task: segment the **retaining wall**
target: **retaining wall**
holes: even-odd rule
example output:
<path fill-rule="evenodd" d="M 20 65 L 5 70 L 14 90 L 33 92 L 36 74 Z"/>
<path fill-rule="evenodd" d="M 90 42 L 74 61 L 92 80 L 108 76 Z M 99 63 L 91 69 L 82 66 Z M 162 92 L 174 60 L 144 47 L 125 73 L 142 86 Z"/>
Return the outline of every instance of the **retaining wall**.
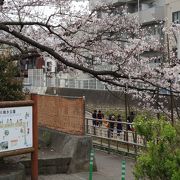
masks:
<path fill-rule="evenodd" d="M 39 174 L 49 174 L 70 173 L 74 173 L 84 171 L 88 171 L 89 169 L 89 159 L 90 151 L 92 148 L 92 138 L 89 136 L 80 136 L 72 135 L 47 128 L 44 128 L 40 127 L 39 130 L 39 151 L 38 155 L 39 165 L 38 170 L 39 168 Z M 22 163 L 25 165 L 26 169 L 26 173 L 29 174 L 31 173 L 31 165 L 30 156 L 26 155 L 21 158 L 19 157 Z M 94 170 L 96 170 L 96 163 L 94 159 Z"/>
<path fill-rule="evenodd" d="M 94 108 L 103 110 L 103 111 L 107 109 L 114 109 L 121 110 L 119 111 L 125 110 L 125 96 L 124 92 L 120 91 L 115 91 L 101 90 L 83 89 L 63 88 L 52 88 L 48 87 L 46 93 L 49 94 L 56 94 L 60 96 L 75 96 L 79 97 L 84 96 L 85 98 L 86 109 L 93 112 Z M 133 99 L 132 100 L 132 96 L 128 94 L 127 96 L 128 102 L 128 109 L 131 110 L 135 111 L 138 106 L 137 107 L 138 101 Z"/>
<path fill-rule="evenodd" d="M 64 88 L 49 88 L 51 87 L 47 88 L 46 94 L 56 94 L 62 96 L 76 96 L 78 97 L 85 96 L 85 99 L 86 105 L 91 106 L 97 107 L 104 106 L 109 107 L 107 106 L 114 107 L 120 107 L 124 108 L 124 93 L 119 91 L 116 91 L 110 92 L 106 90 L 100 90 L 82 89 Z M 129 99 L 129 103 L 131 103 L 131 101 L 133 100 Z"/>

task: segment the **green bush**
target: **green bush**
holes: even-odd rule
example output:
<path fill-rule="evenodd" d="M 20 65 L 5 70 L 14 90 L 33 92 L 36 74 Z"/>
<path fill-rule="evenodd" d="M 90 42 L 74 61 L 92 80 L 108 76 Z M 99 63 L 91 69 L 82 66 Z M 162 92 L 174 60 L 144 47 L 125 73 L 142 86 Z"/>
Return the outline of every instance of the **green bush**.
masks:
<path fill-rule="evenodd" d="M 135 123 L 135 127 L 138 133 L 139 134 L 143 136 L 147 142 L 147 147 L 145 151 L 141 153 L 141 154 L 137 159 L 137 160 L 134 171 L 135 177 L 137 179 L 143 179 L 147 178 L 151 180 L 180 180 L 180 148 L 178 143 L 177 143 L 179 140 L 179 136 L 177 131 L 169 122 L 165 121 L 165 119 L 161 117 L 161 119 L 159 120 L 152 116 L 146 114 L 144 115 L 140 115 L 136 117 Z"/>

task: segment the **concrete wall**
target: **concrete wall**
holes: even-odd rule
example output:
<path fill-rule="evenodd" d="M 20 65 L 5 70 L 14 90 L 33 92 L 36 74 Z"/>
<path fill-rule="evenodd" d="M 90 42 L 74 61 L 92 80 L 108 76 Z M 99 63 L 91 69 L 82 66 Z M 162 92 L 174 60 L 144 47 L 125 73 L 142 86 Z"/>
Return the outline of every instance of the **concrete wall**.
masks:
<path fill-rule="evenodd" d="M 11 159 L 12 160 L 5 160 L 4 162 L 0 162 L 0 180 L 26 180 L 25 173 L 25 167 L 20 163 L 16 162 Z"/>
<path fill-rule="evenodd" d="M 39 168 L 39 174 L 53 174 L 70 173 L 74 173 L 82 171 L 89 171 L 89 164 L 90 152 L 92 148 L 92 138 L 89 136 L 80 136 L 72 135 L 58 131 L 47 128 L 45 128 L 39 127 L 39 146 L 38 159 L 39 165 L 38 170 Z M 31 172 L 31 160 L 29 155 L 23 155 L 23 158 L 19 157 L 20 161 L 23 163 L 26 168 L 26 174 L 30 174 Z M 94 170 L 97 170 L 96 163 L 94 159 Z"/>
<path fill-rule="evenodd" d="M 106 108 L 110 109 L 125 110 L 125 103 L 124 96 L 125 98 L 124 92 L 118 91 L 112 91 L 112 92 L 104 90 L 93 90 L 83 89 L 85 90 L 80 89 L 62 88 L 48 88 L 46 92 L 46 93 L 51 94 L 52 94 L 56 93 L 57 95 L 64 96 L 85 96 L 85 102 L 87 110 L 91 110 L 92 111 L 94 109 L 99 108 L 102 110 L 106 110 Z M 139 105 L 140 101 L 142 104 L 142 99 L 133 99 L 131 95 L 128 94 L 127 97 L 128 105 L 128 109 L 131 110 L 135 111 L 139 109 L 142 109 L 142 105 Z M 159 99 L 159 100 L 166 108 L 170 109 L 171 105 L 170 101 L 170 97 L 165 97 L 161 96 Z M 174 97 L 174 103 L 177 105 L 175 106 L 180 106 L 180 98 Z M 156 104 L 152 104 L 152 106 L 156 106 Z"/>
<path fill-rule="evenodd" d="M 46 127 L 57 130 L 63 132 L 75 135 L 83 135 L 84 133 L 84 101 L 82 97 L 77 98 L 69 97 L 54 96 L 42 95 L 37 95 L 38 115 L 38 121 L 40 126 Z"/>
<path fill-rule="evenodd" d="M 45 140 L 46 142 L 46 139 L 43 138 L 43 133 L 48 134 L 49 138 L 49 141 L 48 146 L 52 149 L 59 155 L 56 156 L 65 157 L 69 157 L 72 159 L 71 160 L 68 166 L 66 173 L 73 173 L 83 171 L 88 171 L 89 169 L 89 158 L 90 152 L 92 148 L 92 141 L 91 137 L 87 136 L 82 136 L 68 135 L 68 134 L 56 131 L 46 128 L 39 128 L 39 144 L 40 144 Z"/>
<path fill-rule="evenodd" d="M 166 0 L 166 5 L 165 3 L 166 11 L 166 15 L 168 19 L 167 24 L 167 26 L 170 26 L 172 22 L 172 13 L 175 12 L 180 11 L 180 1 L 178 0 Z"/>
<path fill-rule="evenodd" d="M 85 102 L 86 106 L 93 106 L 94 108 L 99 107 L 114 107 L 122 109 L 124 108 L 124 93 L 119 91 L 114 91 L 112 92 L 104 90 L 94 90 L 82 89 L 64 88 L 47 88 L 46 94 L 52 94 L 56 93 L 57 95 L 64 96 L 76 96 L 78 97 L 85 96 Z M 135 104 L 133 100 L 132 100 L 130 96 L 128 99 L 129 104 L 133 105 L 134 104 Z"/>

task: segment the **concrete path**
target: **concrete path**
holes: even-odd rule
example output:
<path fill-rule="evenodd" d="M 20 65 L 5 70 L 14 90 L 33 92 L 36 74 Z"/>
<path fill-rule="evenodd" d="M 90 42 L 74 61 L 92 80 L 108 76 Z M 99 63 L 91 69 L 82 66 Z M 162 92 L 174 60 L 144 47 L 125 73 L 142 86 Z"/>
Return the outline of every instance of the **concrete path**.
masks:
<path fill-rule="evenodd" d="M 108 155 L 107 153 L 100 151 L 97 150 L 95 153 L 96 160 L 98 171 L 93 173 L 93 180 L 121 180 L 121 162 L 122 160 L 126 160 L 126 180 L 134 180 L 133 176 L 133 172 L 134 160 L 129 158 L 115 155 Z M 88 180 L 89 174 L 88 172 L 82 172 L 80 173 L 72 174 L 66 175 L 68 174 L 60 174 L 43 176 L 39 176 L 39 180 Z M 28 178 L 27 178 L 28 180 L 30 179 Z"/>

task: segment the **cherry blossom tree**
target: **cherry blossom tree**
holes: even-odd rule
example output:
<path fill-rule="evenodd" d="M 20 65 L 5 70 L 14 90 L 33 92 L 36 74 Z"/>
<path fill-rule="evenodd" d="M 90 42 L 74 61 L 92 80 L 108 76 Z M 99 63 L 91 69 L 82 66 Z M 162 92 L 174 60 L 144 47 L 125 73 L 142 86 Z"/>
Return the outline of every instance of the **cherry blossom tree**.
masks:
<path fill-rule="evenodd" d="M 44 56 L 49 56 L 63 66 L 64 72 L 68 69 L 76 69 L 85 72 L 107 84 L 118 87 L 125 87 L 126 92 L 133 94 L 137 98 L 143 98 L 144 101 L 149 102 L 149 107 L 146 102 L 146 108 L 158 105 L 158 111 L 164 109 L 163 104 L 167 101 L 162 102 L 157 99 L 161 96 L 160 90 L 164 89 L 166 91 L 173 93 L 174 97 L 178 96 L 180 92 L 180 88 L 178 78 L 180 72 L 179 61 L 176 57 L 176 53 L 170 49 L 174 41 L 174 34 L 179 32 L 179 27 L 167 29 L 162 27 L 164 35 L 168 33 L 168 42 L 166 37 L 161 39 L 157 39 L 147 32 L 145 28 L 138 23 L 138 18 L 127 13 L 126 7 L 119 7 L 117 14 L 114 5 L 103 5 L 96 8 L 90 12 L 85 1 L 80 3 L 69 0 L 23 0 L 5 0 L 4 4 L 1 8 L 0 15 L 0 43 L 12 46 L 21 54 L 27 53 L 33 49 Z M 159 57 L 150 57 L 144 55 L 149 52 L 160 52 L 162 59 L 156 67 L 152 62 Z M 98 12 L 102 12 L 102 17 L 98 18 Z"/>

